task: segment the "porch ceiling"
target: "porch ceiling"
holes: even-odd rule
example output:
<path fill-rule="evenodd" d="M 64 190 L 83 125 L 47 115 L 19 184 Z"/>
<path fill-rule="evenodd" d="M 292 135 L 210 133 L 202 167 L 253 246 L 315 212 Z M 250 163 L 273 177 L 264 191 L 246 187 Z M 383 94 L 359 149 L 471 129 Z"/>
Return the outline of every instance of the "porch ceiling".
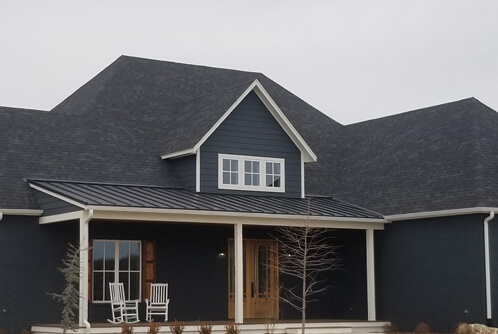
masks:
<path fill-rule="evenodd" d="M 383 216 L 372 211 L 365 209 L 328 197 L 289 198 L 279 197 L 201 193 L 197 193 L 182 189 L 150 186 L 113 184 L 29 179 L 29 184 L 33 188 L 85 210 L 89 209 L 110 211 L 143 212 L 155 213 L 169 211 L 173 211 L 177 214 L 186 213 L 184 214 L 207 213 L 213 215 L 247 216 L 262 215 L 269 217 L 300 217 L 307 216 L 314 220 L 344 219 L 368 222 L 386 222 Z"/>

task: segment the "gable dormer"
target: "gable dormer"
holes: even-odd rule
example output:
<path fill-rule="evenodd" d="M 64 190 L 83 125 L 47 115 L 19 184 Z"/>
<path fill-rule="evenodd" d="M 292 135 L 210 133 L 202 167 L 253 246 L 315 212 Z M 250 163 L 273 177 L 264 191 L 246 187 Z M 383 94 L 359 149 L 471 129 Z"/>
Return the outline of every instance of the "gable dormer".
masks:
<path fill-rule="evenodd" d="M 185 117 L 193 115 L 192 121 L 197 121 L 201 118 L 214 120 L 213 114 L 218 113 L 216 121 L 208 128 L 202 123 L 206 130 L 196 133 L 198 140 L 192 139 L 193 133 L 180 129 L 174 141 L 190 140 L 192 144 L 161 157 L 172 161 L 186 188 L 200 192 L 261 195 L 292 197 L 304 197 L 304 163 L 316 161 L 315 155 L 260 83 L 256 80 L 249 85 L 246 84 L 242 93 L 236 89 L 227 90 L 226 95 L 219 91 L 215 94 L 217 98 L 215 108 L 201 103 L 213 101 L 212 96 L 194 101 L 195 109 L 190 105 Z M 231 95 L 232 101 L 223 112 L 219 105 L 229 101 Z M 182 147 L 175 143 L 173 147 Z M 211 115 L 204 115 L 208 111 Z"/>

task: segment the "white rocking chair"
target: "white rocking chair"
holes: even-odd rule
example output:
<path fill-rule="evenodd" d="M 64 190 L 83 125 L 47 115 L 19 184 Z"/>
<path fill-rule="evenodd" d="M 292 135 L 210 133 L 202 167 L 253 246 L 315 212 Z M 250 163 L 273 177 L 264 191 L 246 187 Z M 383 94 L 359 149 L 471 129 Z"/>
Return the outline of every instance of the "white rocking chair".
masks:
<path fill-rule="evenodd" d="M 168 306 L 169 302 L 168 295 L 168 283 L 152 283 L 150 290 L 150 300 L 145 298 L 146 304 L 146 310 L 147 316 L 146 320 L 149 322 L 153 321 L 152 315 L 159 315 L 164 316 L 164 321 L 167 322 L 168 320 Z"/>
<path fill-rule="evenodd" d="M 124 291 L 124 287 L 123 283 L 110 283 L 109 282 L 112 313 L 112 320 L 106 319 L 111 323 L 117 324 L 125 322 L 126 323 L 135 323 L 139 322 L 138 309 L 138 300 L 126 300 Z"/>

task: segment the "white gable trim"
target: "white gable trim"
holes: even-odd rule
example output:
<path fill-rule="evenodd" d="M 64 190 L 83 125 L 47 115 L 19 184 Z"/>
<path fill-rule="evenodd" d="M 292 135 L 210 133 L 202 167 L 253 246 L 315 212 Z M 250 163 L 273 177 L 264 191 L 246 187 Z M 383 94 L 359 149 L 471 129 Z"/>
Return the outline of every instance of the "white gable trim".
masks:
<path fill-rule="evenodd" d="M 206 133 L 194 147 L 184 150 L 167 154 L 161 156 L 162 159 L 178 158 L 183 156 L 195 154 L 204 143 L 233 111 L 251 91 L 255 92 L 272 115 L 289 137 L 302 153 L 305 162 L 313 162 L 317 160 L 317 157 L 298 132 L 284 114 L 259 81 L 256 79 L 239 97 L 231 106 Z"/>
<path fill-rule="evenodd" d="M 61 200 L 73 205 L 84 209 L 86 205 L 79 202 L 66 197 L 40 187 L 31 183 L 29 183 L 30 187 L 31 187 L 42 192 Z"/>
<path fill-rule="evenodd" d="M 196 150 L 194 149 L 187 149 L 185 150 L 184 150 L 167 154 L 163 155 L 161 155 L 161 158 L 165 160 L 168 159 L 180 158 L 186 156 L 196 154 Z"/>

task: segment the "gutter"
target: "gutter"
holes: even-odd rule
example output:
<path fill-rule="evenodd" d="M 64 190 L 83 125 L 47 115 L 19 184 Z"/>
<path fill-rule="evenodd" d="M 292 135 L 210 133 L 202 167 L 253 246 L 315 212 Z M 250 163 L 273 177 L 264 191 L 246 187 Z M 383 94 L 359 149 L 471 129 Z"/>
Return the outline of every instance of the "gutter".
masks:
<path fill-rule="evenodd" d="M 487 324 L 489 327 L 493 327 L 492 315 L 491 292 L 491 279 L 490 256 L 490 251 L 489 228 L 489 222 L 493 219 L 495 215 L 494 211 L 490 211 L 489 216 L 484 219 L 483 225 L 484 231 L 484 247 L 485 269 L 485 274 L 486 296 L 486 314 Z"/>
<path fill-rule="evenodd" d="M 416 219 L 433 218 L 447 216 L 453 216 L 473 214 L 488 214 L 493 211 L 495 212 L 498 211 L 498 207 L 472 207 L 468 208 L 443 210 L 434 211 L 418 212 L 404 214 L 386 215 L 383 217 L 390 222 Z"/>

